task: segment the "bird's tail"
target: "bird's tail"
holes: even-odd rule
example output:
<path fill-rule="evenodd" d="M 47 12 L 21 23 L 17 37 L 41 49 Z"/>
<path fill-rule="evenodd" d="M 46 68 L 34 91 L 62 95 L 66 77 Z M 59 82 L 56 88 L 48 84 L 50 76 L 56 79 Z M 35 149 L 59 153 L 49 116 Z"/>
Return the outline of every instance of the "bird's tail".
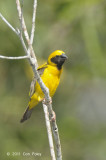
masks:
<path fill-rule="evenodd" d="M 30 118 L 33 110 L 33 108 L 29 109 L 29 106 L 28 106 L 24 113 L 24 114 L 21 120 L 19 121 L 22 123 L 26 120 Z"/>

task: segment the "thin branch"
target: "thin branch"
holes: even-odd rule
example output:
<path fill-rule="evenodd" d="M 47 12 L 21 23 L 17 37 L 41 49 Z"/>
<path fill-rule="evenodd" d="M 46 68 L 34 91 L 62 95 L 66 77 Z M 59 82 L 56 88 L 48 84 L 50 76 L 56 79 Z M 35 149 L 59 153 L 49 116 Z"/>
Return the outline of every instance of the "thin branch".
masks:
<path fill-rule="evenodd" d="M 15 57 L 11 57 L 0 55 L 0 59 L 6 59 L 13 60 L 17 60 L 29 58 L 29 56 L 23 56 Z"/>
<path fill-rule="evenodd" d="M 34 0 L 33 9 L 33 13 L 32 22 L 32 26 L 31 33 L 30 40 L 31 46 L 33 44 L 34 34 L 35 30 L 35 26 L 36 12 L 37 4 L 37 0 Z"/>
<path fill-rule="evenodd" d="M 16 33 L 15 34 L 19 35 L 18 34 L 18 33 L 16 29 L 5 19 L 1 13 L 0 14 L 1 19 L 5 22 L 12 31 Z"/>
<path fill-rule="evenodd" d="M 47 131 L 49 141 L 50 151 L 52 160 L 56 160 L 54 149 L 54 146 L 52 137 L 52 133 L 50 123 L 48 111 L 47 104 L 46 106 L 43 102 L 43 108 L 45 115 L 45 119 Z"/>
<path fill-rule="evenodd" d="M 23 15 L 21 8 L 20 1 L 18 0 L 16 0 L 17 9 L 20 22 L 20 23 L 22 26 L 22 27 L 25 37 L 26 40 L 29 48 L 28 47 L 28 52 L 31 56 L 31 57 L 35 59 L 35 63 L 38 68 L 38 65 L 37 60 L 32 46 L 33 45 L 31 45 L 29 36 L 27 30 L 26 26 Z"/>
<path fill-rule="evenodd" d="M 24 41 L 22 36 L 21 35 L 21 31 L 18 29 L 16 30 L 4 17 L 0 12 L 0 16 L 1 18 L 12 31 L 20 38 L 22 45 L 27 56 L 28 54 L 28 52 Z"/>
<path fill-rule="evenodd" d="M 48 134 L 51 134 L 49 135 L 48 136 L 49 141 L 50 149 L 54 148 L 54 146 L 52 146 L 52 144 L 51 140 L 49 136 L 52 136 L 51 130 L 52 129 L 48 127 L 50 127 L 50 119 L 49 121 L 48 123 L 49 115 L 50 117 L 51 120 L 52 118 L 53 114 L 52 104 L 50 103 L 49 102 L 46 106 L 43 102 L 43 108 L 45 115 L 46 125 Z M 57 160 L 62 160 L 62 158 L 61 145 L 60 141 L 58 129 L 56 122 L 56 118 L 54 121 L 52 119 L 51 121 L 51 124 L 53 133 L 54 139 L 56 146 Z M 49 114 L 48 116 L 47 108 L 48 106 Z M 51 153 L 52 155 L 52 150 Z"/>
<path fill-rule="evenodd" d="M 27 56 L 29 56 L 29 54 L 27 50 L 26 45 L 22 36 L 19 34 L 19 37 L 21 41 L 21 43 Z"/>
<path fill-rule="evenodd" d="M 22 33 L 23 29 L 22 31 L 22 22 L 23 10 L 23 0 L 22 0 L 21 7 L 21 17 L 20 30 L 20 39 L 22 39 L 23 38 Z"/>
<path fill-rule="evenodd" d="M 20 1 L 18 0 L 16 0 L 17 9 L 20 22 L 21 25 L 24 32 L 25 37 L 28 43 L 29 44 L 30 44 L 29 37 L 25 23 L 23 15 L 21 8 Z"/>
<path fill-rule="evenodd" d="M 52 129 L 53 133 L 56 146 L 57 158 L 57 160 L 62 160 L 62 158 L 61 145 L 59 135 L 58 128 L 56 123 L 56 119 L 55 121 L 51 121 L 52 125 L 51 123 L 52 127 Z"/>
<path fill-rule="evenodd" d="M 56 123 L 56 119 L 53 121 L 52 119 L 51 121 L 51 124 L 54 138 L 56 146 L 57 158 L 57 160 L 62 160 L 62 158 L 61 145 L 59 135 L 58 128 Z M 52 104 L 48 101 L 47 103 L 46 101 L 48 109 L 50 118 L 51 120 L 52 118 L 53 117 L 53 113 Z M 48 94 L 46 93 L 45 93 L 46 95 Z M 48 96 L 47 98 L 49 98 Z"/>

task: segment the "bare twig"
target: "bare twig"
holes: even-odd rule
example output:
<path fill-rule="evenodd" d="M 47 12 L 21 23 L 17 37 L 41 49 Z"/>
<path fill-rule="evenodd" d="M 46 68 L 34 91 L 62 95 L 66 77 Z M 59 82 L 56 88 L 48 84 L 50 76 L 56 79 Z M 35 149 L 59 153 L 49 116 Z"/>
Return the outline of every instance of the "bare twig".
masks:
<path fill-rule="evenodd" d="M 25 56 L 13 57 L 4 56 L 0 55 L 0 59 L 4 59 L 17 60 L 29 58 L 29 56 Z"/>
<path fill-rule="evenodd" d="M 16 0 L 17 9 L 20 22 L 20 24 L 22 27 L 26 40 L 28 44 L 29 46 L 30 44 L 30 42 L 29 37 L 25 23 L 23 15 L 21 8 L 20 1 L 18 0 Z"/>
<path fill-rule="evenodd" d="M 57 158 L 57 160 L 62 160 L 62 158 L 61 145 L 59 135 L 58 128 L 56 123 L 56 119 L 55 121 L 51 121 L 52 125 L 51 123 L 52 127 L 53 133 L 56 146 Z"/>
<path fill-rule="evenodd" d="M 18 35 L 18 33 L 16 29 L 5 19 L 1 13 L 0 12 L 0 16 L 3 21 L 7 24 L 9 28 L 12 28 L 10 29 Z"/>
<path fill-rule="evenodd" d="M 29 56 L 29 54 L 27 50 L 27 48 L 22 35 L 20 31 L 21 30 L 18 30 L 19 34 L 20 35 L 18 35 L 21 41 L 21 43 L 23 47 L 26 54 L 27 55 Z"/>
<path fill-rule="evenodd" d="M 34 34 L 35 29 L 35 25 L 36 13 L 37 4 L 37 0 L 34 0 L 33 9 L 33 13 L 32 22 L 32 26 L 30 39 L 30 43 L 33 44 Z"/>
<path fill-rule="evenodd" d="M 54 138 L 56 146 L 57 160 L 62 160 L 62 156 L 61 147 L 59 135 L 58 128 L 56 122 L 56 120 L 53 121 L 51 120 L 51 124 Z M 45 118 L 47 122 L 46 123 L 47 131 L 49 135 L 51 131 L 51 127 L 49 130 L 50 124 L 50 119 L 49 122 L 48 121 L 49 116 L 51 117 L 49 118 L 52 119 L 53 113 L 52 104 L 50 103 L 49 102 L 46 106 L 43 102 L 43 107 L 45 115 Z M 49 141 L 50 144 L 48 145 L 52 146 L 52 143 L 50 142 L 51 140 L 49 136 L 48 135 Z M 47 107 L 48 105 L 49 114 L 48 116 L 47 110 Z"/>
<path fill-rule="evenodd" d="M 4 17 L 0 12 L 0 16 L 1 18 L 13 32 L 20 38 L 22 45 L 27 56 L 28 54 L 28 52 L 24 41 L 22 36 L 21 35 L 21 31 L 19 29 L 15 29 Z"/>
<path fill-rule="evenodd" d="M 54 146 L 52 138 L 52 133 L 50 123 L 48 111 L 47 104 L 46 106 L 43 102 L 43 108 L 45 115 L 45 119 L 47 131 L 49 142 L 50 149 L 51 155 L 52 160 L 56 160 L 54 149 Z"/>
<path fill-rule="evenodd" d="M 23 29 L 22 31 L 22 22 L 23 10 L 23 0 L 22 0 L 21 7 L 21 17 L 20 30 L 20 39 L 22 39 L 23 38 L 22 33 Z"/>
<path fill-rule="evenodd" d="M 58 128 L 56 123 L 56 119 L 53 121 L 51 120 L 51 124 L 54 138 L 56 146 L 57 158 L 57 160 L 62 160 L 62 156 L 61 147 L 59 135 Z M 47 105 L 49 113 L 50 119 L 52 119 L 53 115 L 53 113 L 52 104 L 50 103 L 48 103 L 49 101 L 47 103 Z M 48 96 L 47 98 L 49 98 Z M 47 94 L 46 93 L 46 95 L 47 95 Z M 45 114 L 46 114 L 46 113 L 45 112 Z"/>
<path fill-rule="evenodd" d="M 26 40 L 29 48 L 28 49 L 28 53 L 32 56 L 31 57 L 35 59 L 35 62 L 37 68 L 38 66 L 38 65 L 36 57 L 32 46 L 30 42 L 30 40 L 27 30 L 26 26 L 23 15 L 21 7 L 20 2 L 19 0 L 16 0 L 17 9 L 20 22 L 20 23 L 22 26 L 22 27 L 25 37 Z M 29 52 L 30 52 L 31 53 L 29 53 Z"/>

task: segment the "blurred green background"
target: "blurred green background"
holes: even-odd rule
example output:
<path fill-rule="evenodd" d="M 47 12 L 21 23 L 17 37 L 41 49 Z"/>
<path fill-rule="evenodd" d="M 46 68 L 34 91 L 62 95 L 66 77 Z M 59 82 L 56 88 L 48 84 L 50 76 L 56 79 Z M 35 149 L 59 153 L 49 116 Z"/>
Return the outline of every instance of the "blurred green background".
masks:
<path fill-rule="evenodd" d="M 34 42 L 34 47 L 39 64 L 41 64 L 47 60 L 48 55 L 56 49 L 60 49 L 64 51 L 68 57 L 68 61 L 64 64 L 64 71 L 61 78 L 61 82 L 53 99 L 53 108 L 57 116 L 57 121 L 61 142 L 63 157 L 64 160 L 106 160 L 106 1 L 104 0 L 44 0 L 46 1 L 38 0 L 35 37 Z M 6 60 L 0 59 L 0 156 L 2 160 L 35 160 L 33 159 L 42 160 L 50 160 L 50 154 L 43 110 L 41 104 L 36 107 L 30 119 L 26 122 L 22 124 L 19 123 L 21 117 L 29 101 L 29 88 L 32 77 L 31 69 L 27 61 L 28 60 Z M 0 19 L 0 54 L 8 56 L 19 56 L 24 55 L 24 52 L 20 42 L 16 35 L 8 28 L 4 22 Z M 17 14 L 16 5 L 14 0 L 0 0 L 0 11 L 4 16 L 15 28 L 19 27 L 19 23 Z M 30 33 L 33 0 L 24 1 L 24 6 L 23 10 L 29 33 Z M 41 153 L 41 156 L 24 156 L 22 152 L 33 153 L 31 152 Z M 20 152 L 21 155 L 12 156 L 13 152 Z M 6 156 L 7 152 L 10 152 L 11 156 Z"/>

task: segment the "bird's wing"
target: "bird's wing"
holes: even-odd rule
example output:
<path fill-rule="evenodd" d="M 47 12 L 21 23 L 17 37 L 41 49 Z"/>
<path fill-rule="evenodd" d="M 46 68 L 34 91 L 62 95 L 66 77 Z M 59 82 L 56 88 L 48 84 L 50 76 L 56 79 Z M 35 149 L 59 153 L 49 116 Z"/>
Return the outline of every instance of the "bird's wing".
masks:
<path fill-rule="evenodd" d="M 29 94 L 30 98 L 31 98 L 35 91 L 36 78 L 34 76 L 33 79 L 30 85 L 30 89 Z"/>
<path fill-rule="evenodd" d="M 35 78 L 34 76 L 30 86 L 30 90 L 29 94 L 30 98 L 31 98 L 35 91 L 36 80 L 36 76 Z M 44 64 L 39 67 L 38 68 L 37 70 L 40 76 L 42 75 L 44 71 L 47 67 L 47 63 Z"/>
<path fill-rule="evenodd" d="M 39 67 L 38 68 L 37 70 L 40 76 L 42 75 L 45 69 L 46 67 L 47 69 L 47 63 L 44 64 Z"/>

